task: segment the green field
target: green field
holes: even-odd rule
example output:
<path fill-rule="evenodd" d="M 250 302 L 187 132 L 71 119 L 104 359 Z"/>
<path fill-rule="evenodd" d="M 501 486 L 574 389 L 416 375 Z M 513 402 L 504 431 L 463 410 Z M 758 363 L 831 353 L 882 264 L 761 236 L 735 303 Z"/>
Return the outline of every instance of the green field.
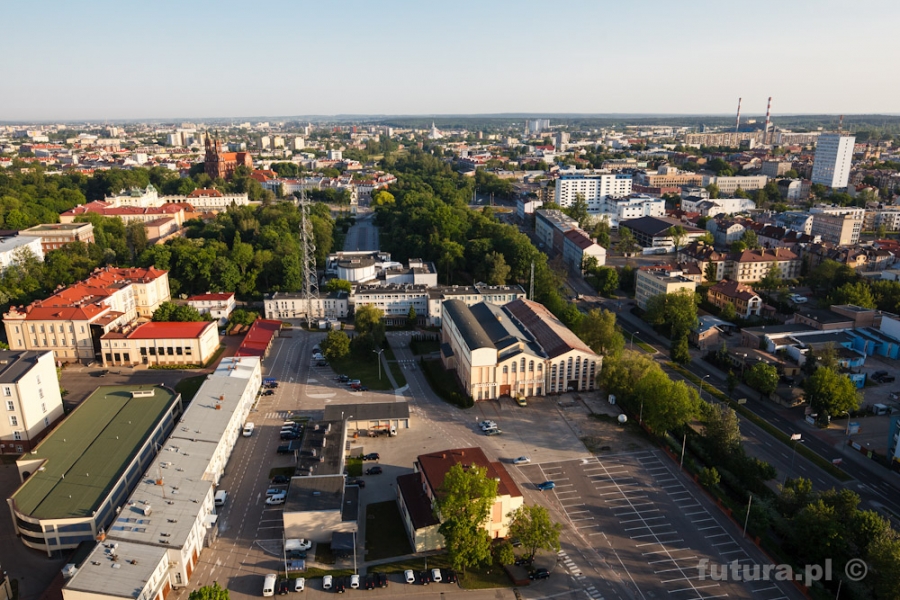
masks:
<path fill-rule="evenodd" d="M 402 521 L 397 504 L 394 500 L 387 501 L 368 505 L 366 513 L 366 560 L 378 560 L 396 556 L 401 556 L 413 553 L 406 533 L 406 529 Z"/>

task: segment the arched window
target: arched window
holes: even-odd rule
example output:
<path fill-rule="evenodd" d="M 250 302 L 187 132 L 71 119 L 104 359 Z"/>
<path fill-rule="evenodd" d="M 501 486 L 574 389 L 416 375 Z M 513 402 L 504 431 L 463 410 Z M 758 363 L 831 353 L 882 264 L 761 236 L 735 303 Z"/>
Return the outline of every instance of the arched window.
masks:
<path fill-rule="evenodd" d="M 507 374 L 508 372 L 508 366 L 504 365 L 502 370 L 503 374 Z"/>
<path fill-rule="evenodd" d="M 517 371 L 517 366 L 516 362 L 512 362 L 514 363 L 511 363 L 511 371 L 514 373 L 518 372 Z"/>
<path fill-rule="evenodd" d="M 532 360 L 533 361 L 529 361 L 529 371 L 533 372 L 534 370 L 534 361 Z"/>

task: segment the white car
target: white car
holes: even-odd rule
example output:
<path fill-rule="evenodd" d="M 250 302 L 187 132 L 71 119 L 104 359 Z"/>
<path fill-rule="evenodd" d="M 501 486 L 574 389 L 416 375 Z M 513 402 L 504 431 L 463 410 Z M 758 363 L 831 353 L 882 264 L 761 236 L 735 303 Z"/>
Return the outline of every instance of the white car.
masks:
<path fill-rule="evenodd" d="M 791 294 L 789 297 L 791 301 L 795 303 L 796 304 L 800 304 L 808 302 L 808 298 L 800 295 L 798 294 Z"/>
<path fill-rule="evenodd" d="M 280 505 L 285 503 L 286 495 L 283 491 L 282 493 L 276 494 L 268 497 L 265 502 L 266 505 Z"/>
<path fill-rule="evenodd" d="M 323 578 L 322 584 L 323 590 L 329 590 L 332 588 L 333 582 L 333 577 L 330 575 L 325 575 Z"/>
<path fill-rule="evenodd" d="M 431 572 L 432 577 L 432 581 L 436 583 L 441 583 L 442 579 L 441 570 L 437 568 L 433 568 Z"/>
<path fill-rule="evenodd" d="M 414 572 L 411 570 L 405 570 L 404 573 L 404 578 L 407 584 L 413 584 L 416 582 L 416 578 Z"/>
<path fill-rule="evenodd" d="M 479 427 L 483 430 L 489 429 L 493 429 L 497 428 L 497 423 L 491 420 L 485 420 L 479 423 Z"/>
<path fill-rule="evenodd" d="M 358 589 L 360 585 L 360 576 L 357 574 L 353 574 L 350 578 L 350 588 L 353 589 Z"/>
<path fill-rule="evenodd" d="M 253 433 L 255 426 L 253 422 L 248 422 L 244 424 L 242 435 L 245 437 L 251 437 Z"/>
<path fill-rule="evenodd" d="M 531 461 L 530 457 L 526 456 L 522 456 L 517 458 L 512 461 L 515 465 L 523 464 L 527 464 L 531 462 Z"/>
<path fill-rule="evenodd" d="M 311 540 L 305 539 L 298 539 L 299 544 L 294 548 L 301 551 L 306 551 L 312 549 L 312 544 Z"/>
<path fill-rule="evenodd" d="M 295 579 L 294 590 L 296 592 L 300 592 L 304 591 L 305 587 L 305 577 L 299 577 Z"/>

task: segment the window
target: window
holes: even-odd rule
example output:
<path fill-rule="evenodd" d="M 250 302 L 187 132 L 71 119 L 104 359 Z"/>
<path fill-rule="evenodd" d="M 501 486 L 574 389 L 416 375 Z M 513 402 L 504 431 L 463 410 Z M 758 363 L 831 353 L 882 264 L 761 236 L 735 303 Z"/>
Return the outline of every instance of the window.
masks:
<path fill-rule="evenodd" d="M 41 380 L 40 375 L 36 375 L 36 381 L 39 386 L 41 384 Z"/>
<path fill-rule="evenodd" d="M 6 404 L 7 404 L 7 410 L 9 411 L 13 411 L 15 410 L 15 406 L 14 401 L 10 400 L 8 400 Z"/>
<path fill-rule="evenodd" d="M 40 399 L 43 399 L 44 397 L 44 393 L 42 388 L 38 388 L 38 394 Z"/>
<path fill-rule="evenodd" d="M 22 439 L 21 434 L 22 433 L 18 431 L 14 431 L 13 434 L 14 440 L 18 441 Z"/>
<path fill-rule="evenodd" d="M 9 421 L 11 426 L 16 426 L 18 425 L 18 421 L 17 416 L 13 415 L 9 417 Z"/>
<path fill-rule="evenodd" d="M 106 361 L 108 362 L 112 362 L 113 358 L 111 353 L 106 353 Z"/>
<path fill-rule="evenodd" d="M 45 417 L 44 420 L 45 427 L 49 427 L 50 425 L 50 421 L 49 417 Z"/>
<path fill-rule="evenodd" d="M 4 386 L 3 389 L 3 395 L 8 397 L 12 395 L 11 392 L 11 387 L 9 386 Z"/>

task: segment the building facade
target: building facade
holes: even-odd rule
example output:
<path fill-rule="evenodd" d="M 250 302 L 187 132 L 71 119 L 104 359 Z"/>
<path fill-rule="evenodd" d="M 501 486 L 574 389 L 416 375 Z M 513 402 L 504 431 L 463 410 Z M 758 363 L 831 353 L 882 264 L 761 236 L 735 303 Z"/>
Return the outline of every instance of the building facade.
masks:
<path fill-rule="evenodd" d="M 842 189 L 847 187 L 851 170 L 855 136 L 831 133 L 819 135 L 816 148 L 811 181 L 831 188 Z"/>
<path fill-rule="evenodd" d="M 626 196 L 632 193 L 632 178 L 631 174 L 613 173 L 591 173 L 589 174 L 570 174 L 562 175 L 556 182 L 554 201 L 561 207 L 567 207 L 573 205 L 577 195 L 583 196 L 587 204 L 587 211 L 594 214 L 602 212 L 606 198 L 610 196 Z"/>
<path fill-rule="evenodd" d="M 147 322 L 127 332 L 110 332 L 101 337 L 101 354 L 103 366 L 168 365 L 187 365 L 204 366 L 213 356 L 219 347 L 218 324 L 212 320 L 199 322 Z"/>
<path fill-rule="evenodd" d="M 22 454 L 31 450 L 64 414 L 62 400 L 52 352 L 12 351 L 0 350 L 0 388 L 2 392 L 5 416 L 0 422 L 0 453 Z"/>
<path fill-rule="evenodd" d="M 646 310 L 650 299 L 657 295 L 674 293 L 683 290 L 695 291 L 697 282 L 684 276 L 681 270 L 673 267 L 645 267 L 637 270 L 635 284 L 635 302 L 641 309 Z"/>
<path fill-rule="evenodd" d="M 49 251 L 59 249 L 69 243 L 75 242 L 90 243 L 94 242 L 93 223 L 55 223 L 53 224 L 43 224 L 20 231 L 18 236 L 25 236 L 36 237 L 40 239 L 42 249 L 45 254 Z"/>
<path fill-rule="evenodd" d="M 239 166 L 244 166 L 252 170 L 252 158 L 249 152 L 222 152 L 222 142 L 216 137 L 214 140 L 211 136 L 207 136 L 205 143 L 205 172 L 214 180 L 218 178 L 227 179 L 231 179 L 235 170 Z"/>
<path fill-rule="evenodd" d="M 227 322 L 230 315 L 236 307 L 235 296 L 234 292 L 226 292 L 224 293 L 210 293 L 192 296 L 187 299 L 187 304 L 197 309 L 200 314 L 208 314 L 214 318 L 221 326 Z"/>
<path fill-rule="evenodd" d="M 737 315 L 744 319 L 753 316 L 760 316 L 763 304 L 761 297 L 753 291 L 750 287 L 735 281 L 723 280 L 708 289 L 707 296 L 709 302 L 720 309 L 729 303 L 733 305 Z"/>

